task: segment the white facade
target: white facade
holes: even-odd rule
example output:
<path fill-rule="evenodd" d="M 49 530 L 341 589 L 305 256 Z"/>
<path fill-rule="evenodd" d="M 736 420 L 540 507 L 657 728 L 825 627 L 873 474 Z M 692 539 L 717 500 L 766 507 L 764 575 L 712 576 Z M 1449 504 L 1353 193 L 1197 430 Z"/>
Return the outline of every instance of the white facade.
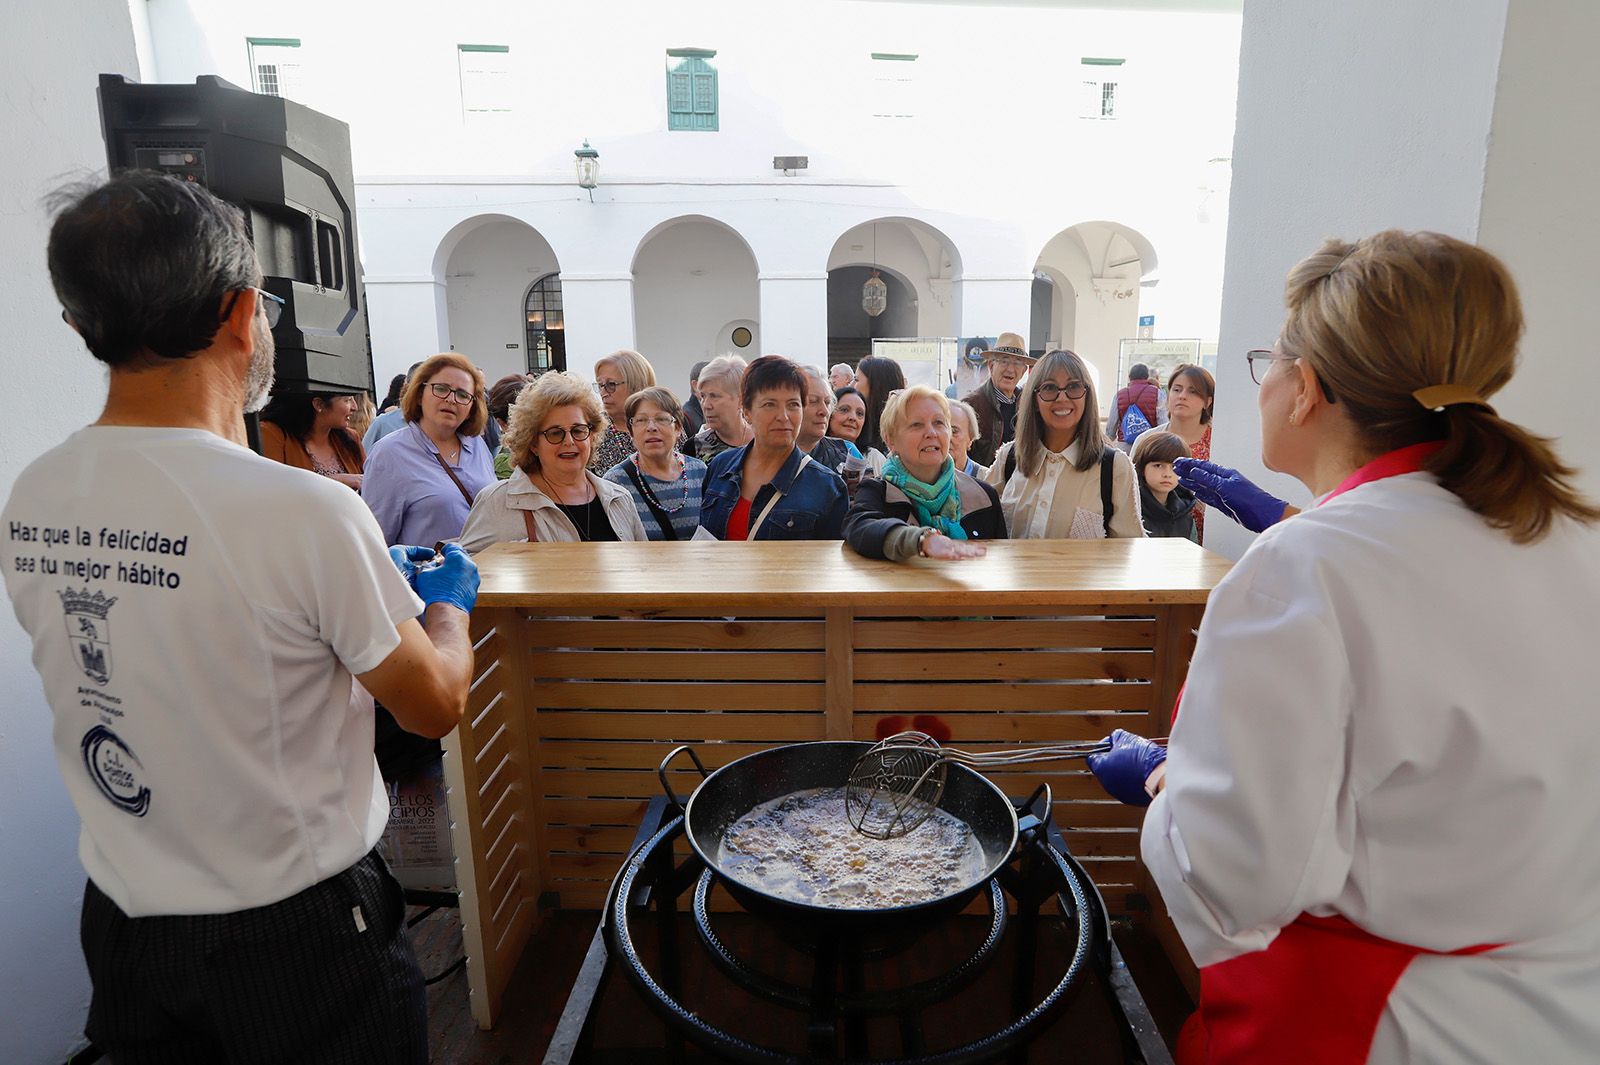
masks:
<path fill-rule="evenodd" d="M 380 384 L 418 358 L 453 346 L 475 359 L 491 379 L 525 367 L 523 295 L 545 273 L 560 271 L 568 366 L 581 373 L 614 347 L 638 347 L 676 389 L 694 361 L 719 354 L 779 352 L 821 365 L 846 315 L 838 282 L 830 309 L 828 271 L 879 266 L 899 301 L 879 323 L 850 323 L 862 355 L 870 336 L 1029 335 L 1030 347 L 1072 346 L 1111 379 L 1121 338 L 1135 336 L 1139 314 L 1156 314 L 1156 334 L 1216 340 L 1240 17 L 1235 5 L 1197 0 L 1157 10 L 1099 11 L 1068 4 L 974 6 L 856 1 L 666 4 L 613 0 L 574 5 L 389 5 L 377 19 L 369 8 L 294 0 L 260 9 L 189 0 L 149 0 L 156 80 L 182 82 L 208 72 L 251 87 L 253 50 L 296 86 L 290 96 L 351 123 L 375 363 Z M 669 51 L 693 47 L 716 81 L 715 131 L 669 130 Z M 600 153 L 600 182 L 592 197 L 576 185 L 573 151 L 587 138 Z M 788 174 L 772 168 L 774 156 L 808 156 L 809 167 Z M 1031 313 L 1036 275 L 1050 279 L 1037 325 Z M 742 350 L 731 339 L 741 324 L 753 338 Z"/>

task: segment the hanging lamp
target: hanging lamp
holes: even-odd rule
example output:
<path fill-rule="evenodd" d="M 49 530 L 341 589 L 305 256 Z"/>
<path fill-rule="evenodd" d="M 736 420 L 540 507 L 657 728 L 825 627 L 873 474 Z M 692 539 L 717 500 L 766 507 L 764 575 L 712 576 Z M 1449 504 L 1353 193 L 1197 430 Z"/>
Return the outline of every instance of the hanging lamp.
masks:
<path fill-rule="evenodd" d="M 877 269 L 873 269 L 868 280 L 864 283 L 862 293 L 862 308 L 869 317 L 876 318 L 886 310 L 888 290 L 886 283 L 882 280 Z M 876 266 L 876 223 L 873 222 L 873 262 Z"/>

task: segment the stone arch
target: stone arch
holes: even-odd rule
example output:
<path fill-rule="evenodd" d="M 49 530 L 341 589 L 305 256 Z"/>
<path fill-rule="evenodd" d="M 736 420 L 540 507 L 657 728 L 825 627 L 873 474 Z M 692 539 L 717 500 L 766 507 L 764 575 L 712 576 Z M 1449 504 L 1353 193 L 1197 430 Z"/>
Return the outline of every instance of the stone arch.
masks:
<path fill-rule="evenodd" d="M 760 355 L 758 262 L 751 244 L 732 225 L 706 215 L 683 215 L 662 221 L 645 233 L 636 248 L 631 265 L 636 346 L 651 362 L 659 382 L 685 381 L 693 363 L 722 354 L 736 353 L 748 359 Z M 726 335 L 739 324 L 752 330 L 752 343 L 736 352 L 720 350 Z"/>
<path fill-rule="evenodd" d="M 523 220 L 501 214 L 484 214 L 463 220 L 444 235 L 435 252 L 433 266 L 436 279 L 443 282 L 447 344 L 471 358 L 491 381 L 506 374 L 528 371 L 527 296 L 531 285 L 561 270 L 554 248 L 541 232 Z"/>

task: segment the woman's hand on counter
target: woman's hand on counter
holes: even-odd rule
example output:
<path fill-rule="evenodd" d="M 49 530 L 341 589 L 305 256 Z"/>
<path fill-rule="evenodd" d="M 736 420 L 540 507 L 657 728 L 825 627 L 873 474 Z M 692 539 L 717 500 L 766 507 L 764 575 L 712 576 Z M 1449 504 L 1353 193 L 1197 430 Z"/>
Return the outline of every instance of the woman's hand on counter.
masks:
<path fill-rule="evenodd" d="M 920 552 L 924 557 L 941 560 L 961 560 L 981 557 L 986 554 L 986 546 L 968 541 L 958 541 L 940 533 L 934 532 L 923 537 Z"/>

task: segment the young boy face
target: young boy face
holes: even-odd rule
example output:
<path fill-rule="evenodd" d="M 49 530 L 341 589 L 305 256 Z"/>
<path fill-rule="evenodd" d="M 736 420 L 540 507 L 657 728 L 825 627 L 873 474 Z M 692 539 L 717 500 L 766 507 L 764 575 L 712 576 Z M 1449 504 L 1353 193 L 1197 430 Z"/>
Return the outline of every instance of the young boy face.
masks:
<path fill-rule="evenodd" d="M 1148 488 L 1159 497 L 1164 497 L 1178 486 L 1179 479 L 1170 462 L 1149 462 L 1143 468 L 1143 477 Z"/>

